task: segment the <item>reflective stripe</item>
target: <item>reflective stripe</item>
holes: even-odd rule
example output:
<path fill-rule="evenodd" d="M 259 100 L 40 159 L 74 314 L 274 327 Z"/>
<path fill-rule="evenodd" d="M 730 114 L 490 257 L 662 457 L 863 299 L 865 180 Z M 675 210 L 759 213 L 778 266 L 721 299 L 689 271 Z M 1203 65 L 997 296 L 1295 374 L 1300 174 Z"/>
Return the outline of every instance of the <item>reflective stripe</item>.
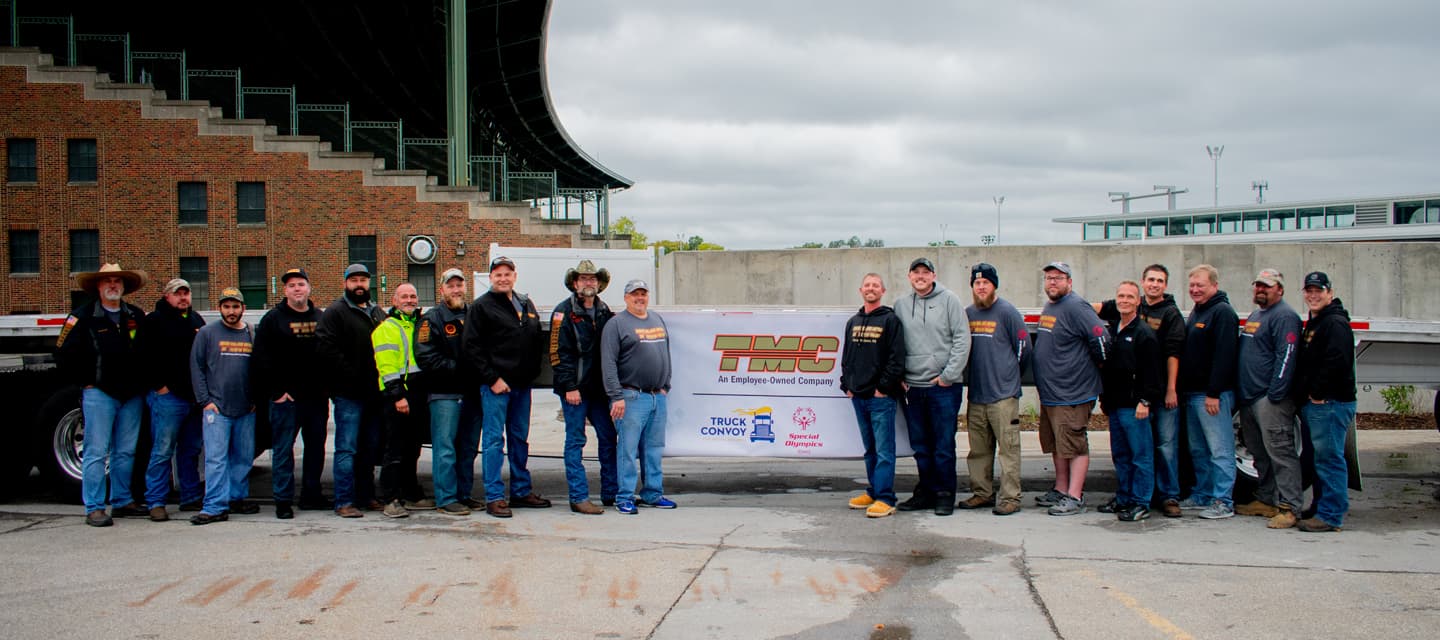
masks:
<path fill-rule="evenodd" d="M 382 344 L 374 346 L 374 352 L 378 354 L 384 351 L 390 351 L 392 350 L 399 351 L 403 349 L 398 345 L 392 344 Z"/>
<path fill-rule="evenodd" d="M 381 379 L 385 382 L 401 379 L 403 374 L 399 373 L 395 373 L 393 374 L 383 375 Z"/>

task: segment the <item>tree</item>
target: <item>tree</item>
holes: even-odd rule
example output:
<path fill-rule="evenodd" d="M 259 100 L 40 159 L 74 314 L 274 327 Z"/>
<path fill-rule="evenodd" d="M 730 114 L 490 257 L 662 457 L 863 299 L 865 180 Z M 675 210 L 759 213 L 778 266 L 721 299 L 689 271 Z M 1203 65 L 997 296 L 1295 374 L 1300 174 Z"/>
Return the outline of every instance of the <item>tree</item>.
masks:
<path fill-rule="evenodd" d="M 825 248 L 825 244 L 818 242 L 807 242 L 803 244 L 797 246 L 793 248 L 809 249 L 814 248 Z"/>
<path fill-rule="evenodd" d="M 647 247 L 647 239 L 646 235 L 636 230 L 634 221 L 625 215 L 616 220 L 611 229 L 616 235 L 629 235 L 630 248 L 635 249 L 643 249 Z"/>
<path fill-rule="evenodd" d="M 946 240 L 943 244 L 938 241 L 932 241 L 928 243 L 928 246 L 935 247 L 945 246 L 948 247 L 959 246 L 955 241 L 951 240 Z"/>

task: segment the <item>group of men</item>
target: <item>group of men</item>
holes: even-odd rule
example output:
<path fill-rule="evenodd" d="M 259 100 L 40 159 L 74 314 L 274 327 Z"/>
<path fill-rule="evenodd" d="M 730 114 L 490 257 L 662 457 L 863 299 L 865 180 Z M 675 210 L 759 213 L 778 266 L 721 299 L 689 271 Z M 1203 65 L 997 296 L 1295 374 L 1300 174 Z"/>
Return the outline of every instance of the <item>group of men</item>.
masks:
<path fill-rule="evenodd" d="M 272 475 L 276 518 L 293 519 L 295 509 L 331 509 L 340 517 L 357 518 L 372 510 L 397 519 L 418 508 L 461 517 L 481 508 L 494 517 L 512 518 L 512 508 L 548 508 L 552 504 L 533 490 L 527 465 L 531 390 L 545 347 L 536 306 L 515 289 L 515 262 L 499 256 L 490 262 L 489 291 L 467 303 L 465 273 L 455 268 L 441 274 L 441 303 L 421 314 L 417 289 L 407 282 L 396 287 L 389 310 L 371 300 L 369 268 L 355 263 L 344 271 L 344 294 L 324 309 L 311 302 L 309 273 L 297 267 L 280 276 L 285 298 L 252 327 L 244 320 L 245 297 L 237 288 L 224 288 L 218 299 L 220 322 L 207 324 L 192 307 L 190 283 L 178 278 L 168 281 L 149 315 L 123 297 L 144 287 L 148 275 L 113 264 L 76 276 L 79 287 L 96 298 L 70 313 L 57 341 L 57 360 L 66 378 L 81 388 L 85 422 L 82 489 L 88 525 L 111 526 L 114 517 L 143 517 L 165 522 L 175 466 L 181 510 L 197 512 L 189 521 L 198 526 L 260 511 L 248 497 L 257 410 L 266 410 L 272 432 Z M 637 506 L 676 508 L 663 493 L 665 398 L 670 386 L 669 340 L 664 320 L 648 308 L 648 283 L 635 279 L 625 285 L 626 309 L 614 314 L 597 295 L 609 284 L 609 274 L 586 259 L 565 275 L 572 295 L 554 309 L 549 353 L 566 421 L 565 465 L 572 512 L 601 515 L 605 509 L 591 502 L 582 457 L 588 419 L 598 439 L 602 503 L 624 514 L 637 514 Z M 144 407 L 149 406 L 153 438 L 143 497 L 132 494 L 130 484 Z M 334 499 L 321 495 L 330 404 L 334 405 Z M 426 429 L 432 444 L 434 499 L 427 498 L 416 471 Z M 304 450 L 300 495 L 296 502 L 294 445 L 298 434 Z M 480 455 L 484 501 L 472 496 L 476 455 Z M 507 457 L 510 464 L 508 492 L 502 472 Z"/>
<path fill-rule="evenodd" d="M 1073 291 L 1073 271 L 1065 262 L 1051 262 L 1041 269 L 1046 300 L 1032 343 L 1021 312 L 997 295 L 1000 277 L 995 267 L 983 262 L 969 269 L 973 304 L 963 309 L 958 296 L 935 281 L 935 267 L 927 257 L 913 260 L 907 275 L 913 290 L 885 307 L 883 277 L 871 272 L 861 279 L 862 308 L 846 323 L 841 388 L 852 401 L 865 450 L 868 489 L 848 502 L 875 518 L 901 511 L 930 510 L 943 517 L 958 509 L 990 508 L 995 515 L 1011 515 L 1021 510 L 1019 402 L 1023 369 L 1031 367 L 1039 401 L 1039 435 L 1042 451 L 1052 455 L 1056 482 L 1036 503 L 1057 517 L 1086 512 L 1084 485 L 1089 466 L 1088 426 L 1097 401 L 1108 420 L 1118 487 L 1114 498 L 1098 508 L 1124 521 L 1144 520 L 1154 504 L 1169 518 L 1193 509 L 1204 519 L 1223 519 L 1238 514 L 1269 517 L 1269 528 L 1338 531 L 1348 508 L 1345 439 L 1356 410 L 1353 339 L 1347 314 L 1327 274 L 1313 271 L 1304 278 L 1305 322 L 1284 301 L 1284 276 L 1277 269 L 1263 269 L 1251 283 L 1256 307 L 1242 327 L 1212 265 L 1199 265 L 1188 272 L 1188 291 L 1194 305 L 1187 320 L 1167 292 L 1169 271 L 1159 263 L 1145 268 L 1140 282 L 1122 281 L 1112 300 L 1090 304 Z M 903 410 L 920 478 L 909 499 L 899 503 L 894 488 L 896 413 Z M 1261 481 L 1253 502 L 1233 505 L 1236 444 L 1232 416 L 1238 405 L 1244 443 L 1254 456 Z M 962 380 L 969 382 L 967 423 L 971 496 L 956 503 L 956 435 Z M 1196 480 L 1182 502 L 1179 451 L 1182 416 Z M 1307 474 L 1314 479 L 1311 505 L 1305 509 L 1301 490 Z M 997 449 L 1000 457 L 1000 486 L 997 493 L 993 476 Z"/>

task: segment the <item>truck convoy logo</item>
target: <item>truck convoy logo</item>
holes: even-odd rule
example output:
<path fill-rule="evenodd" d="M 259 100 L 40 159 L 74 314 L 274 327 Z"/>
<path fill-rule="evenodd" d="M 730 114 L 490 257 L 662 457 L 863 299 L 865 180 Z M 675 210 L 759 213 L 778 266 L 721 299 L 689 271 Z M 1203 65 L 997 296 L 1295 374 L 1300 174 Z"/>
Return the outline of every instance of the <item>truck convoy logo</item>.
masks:
<path fill-rule="evenodd" d="M 700 428 L 701 436 L 735 439 L 744 439 L 748 435 L 750 442 L 775 442 L 775 436 L 773 430 L 772 407 L 765 406 L 751 409 L 736 409 L 732 411 L 739 416 L 713 416 L 709 418 L 710 424 Z"/>
<path fill-rule="evenodd" d="M 748 360 L 748 365 L 744 370 L 749 372 L 828 373 L 834 369 L 836 362 L 835 357 L 821 357 L 821 353 L 838 353 L 841 340 L 835 336 L 783 336 L 777 337 L 770 335 L 715 335 L 713 350 L 721 352 L 719 370 L 723 372 L 739 372 L 741 360 Z"/>

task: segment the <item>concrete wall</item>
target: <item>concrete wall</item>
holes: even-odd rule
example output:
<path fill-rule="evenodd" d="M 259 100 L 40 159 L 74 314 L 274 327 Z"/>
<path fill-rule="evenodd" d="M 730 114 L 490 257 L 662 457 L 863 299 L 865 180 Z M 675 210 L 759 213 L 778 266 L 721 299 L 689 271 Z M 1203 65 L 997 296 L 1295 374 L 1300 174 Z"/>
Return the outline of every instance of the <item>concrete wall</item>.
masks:
<path fill-rule="evenodd" d="M 1075 272 L 1075 290 L 1090 301 L 1111 298 L 1118 280 L 1139 279 L 1141 268 L 1159 262 L 1171 269 L 1170 290 L 1184 311 L 1192 306 L 1186 291 L 1186 270 L 1206 262 L 1220 270 L 1220 285 L 1242 315 L 1252 308 L 1250 282 L 1259 270 L 1272 266 L 1286 275 L 1286 301 L 1302 313 L 1301 281 L 1308 271 L 1328 272 L 1339 296 L 1353 315 L 1374 318 L 1432 319 L 1440 316 L 1440 295 L 1435 294 L 1431 273 L 1440 267 L 1440 243 L 1411 243 L 1344 243 L 1088 246 L 1077 245 L 988 247 L 812 249 L 682 252 L 662 256 L 658 276 L 658 305 L 742 306 L 749 305 L 842 306 L 860 305 L 857 289 L 864 273 L 873 271 L 886 277 L 887 303 L 910 290 L 905 278 L 910 260 L 924 255 L 936 263 L 938 281 L 968 297 L 968 267 L 982 260 L 998 267 L 1001 295 L 1022 309 L 1044 306 L 1040 268 L 1051 260 L 1066 260 Z"/>

